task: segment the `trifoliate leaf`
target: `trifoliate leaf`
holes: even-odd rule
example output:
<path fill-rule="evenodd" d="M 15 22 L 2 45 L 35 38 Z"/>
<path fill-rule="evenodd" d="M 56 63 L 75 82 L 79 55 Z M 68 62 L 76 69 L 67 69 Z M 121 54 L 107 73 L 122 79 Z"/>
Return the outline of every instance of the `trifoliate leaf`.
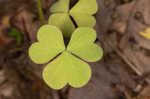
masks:
<path fill-rule="evenodd" d="M 75 21 L 75 22 L 78 26 L 79 27 L 94 27 L 96 23 L 96 21 L 93 15 L 97 12 L 98 8 L 97 1 L 95 0 L 79 0 L 75 6 L 69 11 L 69 1 L 67 0 L 61 0 L 57 1 L 51 9 L 51 13 L 52 11 L 55 15 L 50 16 L 49 20 L 49 24 L 54 25 L 60 28 L 64 34 L 68 34 L 63 36 L 68 37 L 70 37 L 72 32 L 75 30 L 73 22 L 71 22 L 71 20 L 70 16 L 72 16 L 72 17 Z M 64 6 L 65 10 L 61 7 Z M 66 24 L 67 22 L 69 24 Z M 64 26 L 65 23 L 66 25 Z M 68 30 L 70 31 L 65 31 Z"/>
<path fill-rule="evenodd" d="M 150 40 L 150 28 L 147 28 L 144 32 L 140 32 L 140 36 L 141 35 L 146 38 Z"/>
<path fill-rule="evenodd" d="M 56 13 L 67 13 L 69 10 L 69 6 L 70 0 L 60 0 L 53 5 L 52 6 L 50 10 L 51 12 Z"/>
<path fill-rule="evenodd" d="M 75 28 L 74 24 L 73 24 L 71 19 L 70 18 L 68 14 L 64 13 L 58 13 L 51 15 L 49 19 L 49 23 L 50 25 L 54 25 L 58 27 L 65 33 L 64 36 L 66 37 L 70 37 L 70 36 L 74 30 Z"/>
<path fill-rule="evenodd" d="M 56 89 L 60 89 L 64 87 L 68 82 L 69 84 L 70 85 L 74 87 L 77 88 L 84 86 L 89 80 L 91 76 L 91 70 L 88 64 L 79 59 L 67 52 L 63 52 L 59 57 L 52 62 L 47 65 L 43 72 L 43 77 L 46 82 L 51 88 Z"/>
<path fill-rule="evenodd" d="M 71 41 L 70 41 L 68 46 L 67 49 L 70 52 L 80 57 L 89 62 L 93 62 L 97 61 L 102 58 L 103 53 L 102 48 L 101 49 L 98 45 L 94 44 L 94 42 L 96 39 L 96 31 L 91 28 L 83 27 L 81 28 L 76 29 L 74 33 L 72 34 Z"/>
<path fill-rule="evenodd" d="M 96 33 L 93 29 L 86 27 L 78 28 L 73 34 L 71 38 L 71 40 L 66 50 L 65 47 L 62 35 L 60 30 L 57 28 L 53 26 L 49 25 L 43 25 L 39 30 L 37 35 L 38 41 L 39 42 L 33 43 L 29 49 L 29 55 L 34 62 L 40 64 L 45 63 L 49 61 L 53 58 L 60 53 L 60 55 L 50 63 L 46 66 L 43 72 L 43 76 L 44 80 L 51 88 L 56 89 L 60 89 L 64 87 L 67 83 L 73 87 L 78 88 L 84 86 L 89 80 L 91 76 L 91 70 L 88 64 L 77 57 L 78 56 L 89 62 L 94 62 L 101 58 L 102 56 L 102 49 L 94 43 L 94 42 L 96 38 Z"/>
<path fill-rule="evenodd" d="M 36 63 L 38 64 L 42 64 L 47 62 L 53 58 L 61 52 L 65 50 L 65 47 L 61 31 L 57 28 L 53 26 L 49 25 L 45 25 L 41 27 L 38 32 L 37 35 L 38 42 L 35 43 L 31 45 L 30 49 L 29 50 L 29 55 L 32 60 Z"/>

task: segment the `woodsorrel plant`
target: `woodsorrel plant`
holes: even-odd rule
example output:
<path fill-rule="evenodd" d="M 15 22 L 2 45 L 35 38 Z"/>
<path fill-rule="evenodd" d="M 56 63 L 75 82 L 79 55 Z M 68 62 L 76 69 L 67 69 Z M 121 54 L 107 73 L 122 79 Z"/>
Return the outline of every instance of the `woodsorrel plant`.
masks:
<path fill-rule="evenodd" d="M 103 55 L 103 49 L 93 42 L 96 40 L 96 31 L 92 28 L 95 24 L 96 23 L 95 19 L 92 15 L 96 13 L 97 9 L 97 5 L 96 0 L 88 0 L 88 2 L 85 0 L 79 0 L 77 4 L 70 10 L 69 9 L 69 0 L 60 0 L 54 4 L 51 9 L 51 10 L 54 14 L 51 15 L 49 20 L 49 24 L 41 26 L 41 27 L 38 32 L 37 35 L 38 42 L 33 43 L 29 49 L 29 55 L 32 60 L 36 63 L 39 64 L 43 64 L 48 63 L 46 67 L 44 68 L 43 73 L 43 78 L 44 80 L 51 88 L 56 89 L 61 89 L 67 84 L 71 85 L 73 87 L 78 88 L 83 86 L 90 80 L 91 76 L 91 69 L 87 62 L 95 62 L 101 59 Z M 69 44 L 65 46 L 63 38 L 63 36 L 71 38 Z M 78 26 L 76 29 L 71 19 L 70 15 L 73 17 Z M 48 61 L 53 60 L 50 62 Z"/>

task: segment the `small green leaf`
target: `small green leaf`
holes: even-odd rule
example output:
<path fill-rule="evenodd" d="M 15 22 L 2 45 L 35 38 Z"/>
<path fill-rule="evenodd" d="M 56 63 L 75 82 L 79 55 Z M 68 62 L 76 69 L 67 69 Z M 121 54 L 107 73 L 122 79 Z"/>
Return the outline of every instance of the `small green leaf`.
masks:
<path fill-rule="evenodd" d="M 53 5 L 52 6 L 50 10 L 51 12 L 56 13 L 67 13 L 69 10 L 69 6 L 70 0 L 60 0 Z"/>
<path fill-rule="evenodd" d="M 8 35 L 14 37 L 16 40 L 17 45 L 21 45 L 22 41 L 22 37 L 20 32 L 18 32 L 20 31 L 15 28 L 11 28 L 11 29 L 8 33 Z"/>
<path fill-rule="evenodd" d="M 54 25 L 61 29 L 63 32 L 65 37 L 70 37 L 70 36 L 74 30 L 75 28 L 74 24 L 73 23 L 68 14 L 64 13 L 55 13 L 57 14 L 52 14 L 49 19 L 49 22 L 47 22 L 51 25 Z"/>
<path fill-rule="evenodd" d="M 59 57 L 52 62 L 48 64 L 45 68 L 43 72 L 43 77 L 45 81 L 51 88 L 56 89 L 60 89 L 62 88 L 68 83 L 72 86 L 76 88 L 82 87 L 83 86 L 90 80 L 91 76 L 91 70 L 88 64 L 79 59 L 67 52 L 63 52 Z"/>
<path fill-rule="evenodd" d="M 82 26 L 86 26 L 93 27 L 96 23 L 95 18 L 91 15 L 93 15 L 97 12 L 98 8 L 97 1 L 95 0 L 87 0 L 89 1 L 85 0 L 79 0 L 78 2 L 70 11 L 71 16 L 73 17 L 79 27 Z"/>
<path fill-rule="evenodd" d="M 37 37 L 39 42 L 37 42 L 31 45 L 31 47 L 29 49 L 29 55 L 32 60 L 36 63 L 38 64 L 42 64 L 47 62 L 63 51 L 65 50 L 65 47 L 61 31 L 57 28 L 53 26 L 49 25 L 45 25 L 43 26 L 39 29 L 39 30 L 37 34 Z"/>
<path fill-rule="evenodd" d="M 96 41 L 96 31 L 94 29 L 85 27 L 85 28 L 83 27 L 81 28 L 76 29 L 74 33 L 72 34 L 71 41 L 70 41 L 68 46 L 67 49 L 70 52 L 89 62 L 93 62 L 97 61 L 102 58 L 103 52 L 102 48 L 95 44 L 94 43 L 95 39 Z"/>

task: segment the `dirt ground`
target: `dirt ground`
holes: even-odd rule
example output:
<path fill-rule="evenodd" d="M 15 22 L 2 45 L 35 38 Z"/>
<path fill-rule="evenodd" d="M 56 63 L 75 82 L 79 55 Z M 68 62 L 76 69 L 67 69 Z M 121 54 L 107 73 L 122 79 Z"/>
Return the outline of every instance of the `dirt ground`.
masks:
<path fill-rule="evenodd" d="M 97 21 L 95 28 L 97 32 L 97 39 L 96 43 L 100 45 L 104 50 L 104 55 L 103 59 L 98 62 L 90 63 L 93 73 L 92 78 L 89 83 L 85 86 L 78 89 L 67 86 L 63 89 L 58 91 L 52 89 L 47 86 L 42 79 L 41 75 L 44 65 L 38 65 L 34 63 L 29 59 L 28 54 L 28 49 L 31 44 L 36 41 L 36 35 L 37 29 L 41 26 L 40 21 L 37 10 L 36 4 L 36 0 L 0 0 L 0 99 L 150 99 L 150 74 L 150 41 L 139 34 L 139 32 L 143 31 L 150 26 L 150 0 L 97 0 L 99 6 L 99 10 L 95 16 Z M 8 31 L 13 27 L 17 28 L 21 32 L 22 43 L 19 45 L 16 44 L 16 38 L 8 35 Z M 49 8 L 56 0 L 41 0 L 46 21 L 48 17 L 50 15 Z M 72 5 L 78 0 L 71 0 Z"/>

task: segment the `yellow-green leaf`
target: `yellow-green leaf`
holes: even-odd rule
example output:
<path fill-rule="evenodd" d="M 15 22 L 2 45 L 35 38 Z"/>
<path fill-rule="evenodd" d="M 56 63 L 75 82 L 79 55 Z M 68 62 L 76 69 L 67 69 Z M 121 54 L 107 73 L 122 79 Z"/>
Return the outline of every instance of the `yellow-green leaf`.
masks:
<path fill-rule="evenodd" d="M 71 16 L 72 16 L 79 27 L 82 26 L 87 26 L 91 27 L 95 26 L 96 22 L 94 17 L 91 15 L 93 15 L 97 12 L 98 8 L 97 1 L 95 0 L 87 0 L 89 1 L 85 0 L 79 0 L 78 2 L 70 11 Z"/>
<path fill-rule="evenodd" d="M 73 23 L 68 14 L 64 13 L 55 13 L 57 14 L 52 14 L 49 19 L 49 22 L 47 22 L 51 25 L 57 26 L 57 27 L 61 29 L 64 34 L 65 37 L 70 37 L 70 36 L 74 30 L 75 28 L 74 24 Z"/>
<path fill-rule="evenodd" d="M 59 57 L 52 62 L 48 64 L 45 68 L 43 72 L 43 77 L 45 81 L 51 88 L 56 89 L 60 89 L 64 87 L 67 83 L 73 87 L 78 88 L 82 87 L 83 86 L 90 80 L 91 76 L 91 70 L 88 64 L 79 59 L 67 52 L 63 52 Z"/>
<path fill-rule="evenodd" d="M 74 33 L 72 35 L 71 39 L 67 48 L 68 51 L 76 55 L 89 62 L 93 62 L 97 61 L 102 58 L 103 52 L 102 48 L 95 44 L 94 43 L 95 39 L 96 41 L 96 31 L 94 29 L 86 27 L 84 27 L 76 29 Z"/>
<path fill-rule="evenodd" d="M 41 64 L 46 63 L 52 59 L 56 56 L 56 55 L 61 54 L 55 58 L 53 61 L 46 66 L 43 71 L 43 78 L 46 83 L 52 88 L 55 89 L 59 89 L 63 88 L 66 84 L 68 84 L 73 87 L 78 88 L 79 88 L 85 85 L 90 80 L 91 76 L 91 70 L 88 64 L 80 59 L 79 60 L 78 56 L 83 59 L 89 62 L 93 62 L 97 61 L 101 58 L 103 53 L 102 48 L 95 44 L 94 42 L 96 39 L 96 31 L 95 31 L 91 28 L 87 27 L 77 28 L 73 34 L 66 50 L 65 47 L 61 31 L 56 27 L 55 26 L 47 25 L 43 25 L 39 30 L 37 34 L 37 36 L 38 42 L 32 44 L 30 48 L 29 49 L 29 55 L 32 60 L 36 63 Z"/>
<path fill-rule="evenodd" d="M 29 55 L 32 60 L 36 63 L 38 64 L 42 64 L 47 62 L 63 51 L 65 50 L 65 47 L 61 31 L 57 28 L 54 26 L 49 25 L 45 25 L 41 27 L 38 32 L 37 35 L 38 42 L 32 44 L 29 49 Z"/>
<path fill-rule="evenodd" d="M 56 13 L 67 13 L 69 10 L 69 6 L 70 0 L 60 0 L 58 1 L 54 4 L 52 6 L 50 10 L 51 12 Z"/>

